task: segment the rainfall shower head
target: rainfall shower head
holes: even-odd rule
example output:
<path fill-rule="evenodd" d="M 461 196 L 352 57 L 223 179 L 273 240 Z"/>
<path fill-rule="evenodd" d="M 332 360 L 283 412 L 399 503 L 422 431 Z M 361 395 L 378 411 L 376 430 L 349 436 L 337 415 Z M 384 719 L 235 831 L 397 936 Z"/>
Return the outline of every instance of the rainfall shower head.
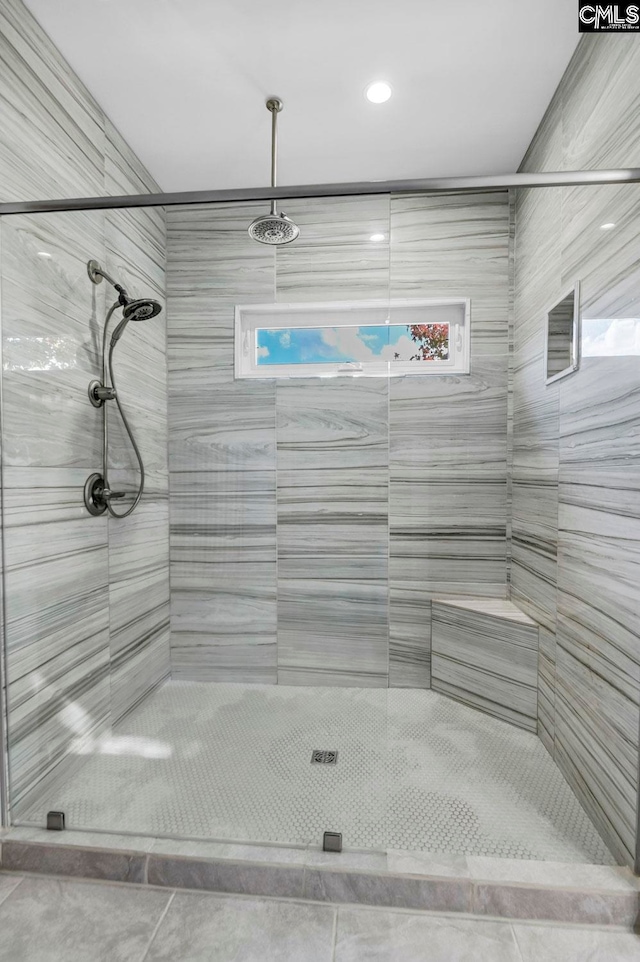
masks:
<path fill-rule="evenodd" d="M 286 214 L 275 212 L 258 216 L 250 225 L 248 229 L 249 235 L 256 241 L 270 245 L 282 245 L 290 243 L 299 236 L 299 228 Z"/>
<path fill-rule="evenodd" d="M 256 217 L 248 227 L 248 232 L 251 238 L 263 244 L 278 246 L 290 243 L 298 237 L 300 228 L 285 214 L 277 211 L 275 199 L 271 205 L 270 213 Z M 277 115 L 282 109 L 283 103 L 274 97 L 266 101 L 266 106 L 272 115 L 271 187 L 276 187 L 277 145 Z"/>
<path fill-rule="evenodd" d="M 156 300 L 150 299 L 140 299 L 129 301 L 123 308 L 123 318 L 127 321 L 143 321 L 156 316 L 162 311 L 162 307 Z"/>

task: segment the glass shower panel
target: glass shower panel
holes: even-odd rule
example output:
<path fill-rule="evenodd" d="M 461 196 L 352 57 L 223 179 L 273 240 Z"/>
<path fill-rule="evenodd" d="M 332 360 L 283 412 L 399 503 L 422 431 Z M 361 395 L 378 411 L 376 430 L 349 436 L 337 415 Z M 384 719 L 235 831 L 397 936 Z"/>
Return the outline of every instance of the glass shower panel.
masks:
<path fill-rule="evenodd" d="M 11 803 L 13 823 L 45 826 L 48 811 L 64 811 L 68 829 L 318 847 L 325 832 L 341 833 L 345 848 L 593 862 L 614 858 L 594 827 L 612 820 L 602 742 L 618 745 L 616 783 L 624 786 L 624 817 L 605 838 L 617 855 L 633 846 L 635 782 L 627 778 L 626 746 L 637 747 L 637 705 L 613 683 L 629 675 L 637 564 L 630 493 L 636 486 L 632 428 L 637 380 L 638 301 L 632 228 L 635 187 L 504 192 L 288 200 L 281 206 L 301 229 L 296 242 L 278 248 L 251 240 L 246 229 L 266 204 L 233 204 L 6 217 L 2 222 L 3 502 Z M 402 324 L 393 305 L 424 301 L 470 303 L 470 370 L 439 374 L 433 361 L 404 376 L 236 377 L 236 319 L 255 309 L 298 317 L 319 305 L 388 304 L 389 328 Z M 556 384 L 544 384 L 544 327 L 547 307 L 578 279 L 581 287 L 582 358 L 579 370 Z M 598 697 L 624 699 L 615 729 L 597 707 L 586 720 L 579 692 L 591 677 L 580 659 L 587 649 L 601 669 Z M 585 772 L 579 743 L 562 743 L 568 720 L 593 725 L 594 765 Z M 297 346 L 288 324 L 274 329 L 259 324 L 272 340 L 253 344 L 285 355 Z M 112 377 L 146 471 L 142 500 L 127 517 L 142 475 L 113 393 Z M 91 487 L 90 514 L 83 500 L 86 479 L 103 471 L 103 419 L 108 418 L 108 486 Z M 103 339 L 114 368 L 98 394 L 88 386 L 103 377 Z M 558 560 L 552 576 L 534 546 L 539 537 Z M 606 665 L 610 640 L 626 655 L 612 676 Z M 514 284 L 510 272 L 514 202 L 519 228 Z M 144 317 L 129 302 L 152 299 L 163 308 Z M 92 284 L 87 261 L 96 259 L 107 278 Z M 572 794 L 577 774 L 588 781 L 588 798 Z M 361 329 L 360 358 L 379 331 Z M 615 557 L 614 579 L 602 568 L 601 557 Z M 541 231 L 557 232 L 541 247 Z"/>
<path fill-rule="evenodd" d="M 250 239 L 246 228 L 264 205 L 244 204 L 18 216 L 2 221 L 2 308 L 4 367 L 4 503 L 6 534 L 7 645 L 12 816 L 14 823 L 44 826 L 48 811 L 64 811 L 68 829 L 318 845 L 325 831 L 342 833 L 345 846 L 384 848 L 387 779 L 388 603 L 388 379 L 352 377 L 239 381 L 234 378 L 234 326 L 236 305 L 389 299 L 389 198 L 291 200 L 282 206 L 302 230 L 295 244 L 277 249 Z M 90 403 L 89 383 L 102 378 L 102 338 L 107 311 L 119 297 L 108 278 L 125 288 L 128 298 L 159 300 L 163 313 L 122 329 L 120 307 L 112 315 L 114 381 L 146 469 L 144 495 L 132 515 L 89 514 L 82 495 L 87 477 L 103 470 L 102 409 Z M 107 400 L 110 508 L 117 514 L 130 505 L 141 474 L 113 398 Z M 86 271 L 91 258 L 109 277 L 96 286 Z"/>
<path fill-rule="evenodd" d="M 9 721 L 10 801 L 14 820 L 25 816 L 55 779 L 59 765 L 77 760 L 80 747 L 109 728 L 109 567 L 107 521 L 86 516 L 81 495 L 86 476 L 100 461 L 100 436 L 93 409 L 88 405 L 87 384 L 96 373 L 100 327 L 104 313 L 104 292 L 89 284 L 85 266 L 88 255 L 105 257 L 105 214 L 96 212 L 19 216 L 2 220 L 3 485 L 7 688 Z"/>

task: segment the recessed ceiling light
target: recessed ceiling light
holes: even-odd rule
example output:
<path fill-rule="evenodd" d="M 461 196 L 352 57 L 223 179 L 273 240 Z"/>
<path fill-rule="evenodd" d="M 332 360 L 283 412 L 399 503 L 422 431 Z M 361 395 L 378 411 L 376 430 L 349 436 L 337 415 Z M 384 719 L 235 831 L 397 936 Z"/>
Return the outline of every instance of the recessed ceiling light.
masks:
<path fill-rule="evenodd" d="M 52 258 L 52 254 L 48 252 L 44 251 L 39 251 L 41 252 L 37 252 L 37 256 L 47 259 L 48 259 Z"/>
<path fill-rule="evenodd" d="M 603 230 L 608 230 L 612 229 L 616 226 L 615 223 L 606 223 L 602 225 L 601 225 L 600 229 Z"/>
<path fill-rule="evenodd" d="M 370 236 L 370 241 L 375 242 L 381 242 L 385 239 L 385 235 L 382 233 L 375 233 Z"/>
<path fill-rule="evenodd" d="M 392 92 L 390 85 L 383 81 L 377 81 L 368 85 L 365 92 L 368 100 L 373 103 L 379 104 L 388 101 L 391 96 Z"/>

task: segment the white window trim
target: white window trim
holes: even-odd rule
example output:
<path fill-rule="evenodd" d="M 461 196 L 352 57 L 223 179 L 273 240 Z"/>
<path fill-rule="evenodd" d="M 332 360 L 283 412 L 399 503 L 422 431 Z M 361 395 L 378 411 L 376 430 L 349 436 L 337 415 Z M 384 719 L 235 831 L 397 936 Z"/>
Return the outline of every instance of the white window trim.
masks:
<path fill-rule="evenodd" d="M 249 304 L 235 306 L 235 379 L 257 378 L 262 379 L 305 377 L 366 376 L 428 376 L 468 374 L 470 362 L 470 299 L 462 297 L 444 298 L 400 299 L 294 303 Z M 255 354 L 256 330 L 267 326 L 273 329 L 328 326 L 328 315 L 335 314 L 335 318 L 331 318 L 331 326 L 349 326 L 355 322 L 349 315 L 361 311 L 368 311 L 368 323 L 384 323 L 390 316 L 392 324 L 410 323 L 391 315 L 401 313 L 403 309 L 418 309 L 424 307 L 439 307 L 448 305 L 464 306 L 464 318 L 462 323 L 451 323 L 450 340 L 454 347 L 448 361 L 418 362 L 398 362 L 380 361 L 344 364 L 335 362 L 303 364 L 258 366 Z"/>

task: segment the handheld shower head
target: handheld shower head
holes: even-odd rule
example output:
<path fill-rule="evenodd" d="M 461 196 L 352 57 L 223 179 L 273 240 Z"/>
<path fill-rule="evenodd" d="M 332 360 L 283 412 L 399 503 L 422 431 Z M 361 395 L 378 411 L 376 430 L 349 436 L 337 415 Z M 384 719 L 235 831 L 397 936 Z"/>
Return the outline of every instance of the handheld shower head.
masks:
<path fill-rule="evenodd" d="M 115 288 L 119 295 L 118 302 L 123 309 L 123 316 L 125 320 L 141 321 L 155 316 L 161 312 L 162 306 L 154 299 L 144 299 L 132 300 L 125 288 L 114 280 L 100 265 L 96 260 L 90 260 L 87 265 L 87 271 L 92 282 L 97 285 L 104 279 Z"/>
<path fill-rule="evenodd" d="M 140 321 L 146 320 L 156 316 L 162 311 L 162 307 L 156 300 L 150 299 L 139 299 L 130 301 L 123 307 L 123 317 L 125 320 Z"/>
<path fill-rule="evenodd" d="M 112 333 L 111 340 L 112 345 L 120 339 L 129 321 L 143 321 L 156 316 L 162 311 L 162 307 L 156 300 L 150 299 L 138 299 L 140 300 L 129 301 L 124 305 L 122 310 L 123 318 L 116 327 Z"/>

